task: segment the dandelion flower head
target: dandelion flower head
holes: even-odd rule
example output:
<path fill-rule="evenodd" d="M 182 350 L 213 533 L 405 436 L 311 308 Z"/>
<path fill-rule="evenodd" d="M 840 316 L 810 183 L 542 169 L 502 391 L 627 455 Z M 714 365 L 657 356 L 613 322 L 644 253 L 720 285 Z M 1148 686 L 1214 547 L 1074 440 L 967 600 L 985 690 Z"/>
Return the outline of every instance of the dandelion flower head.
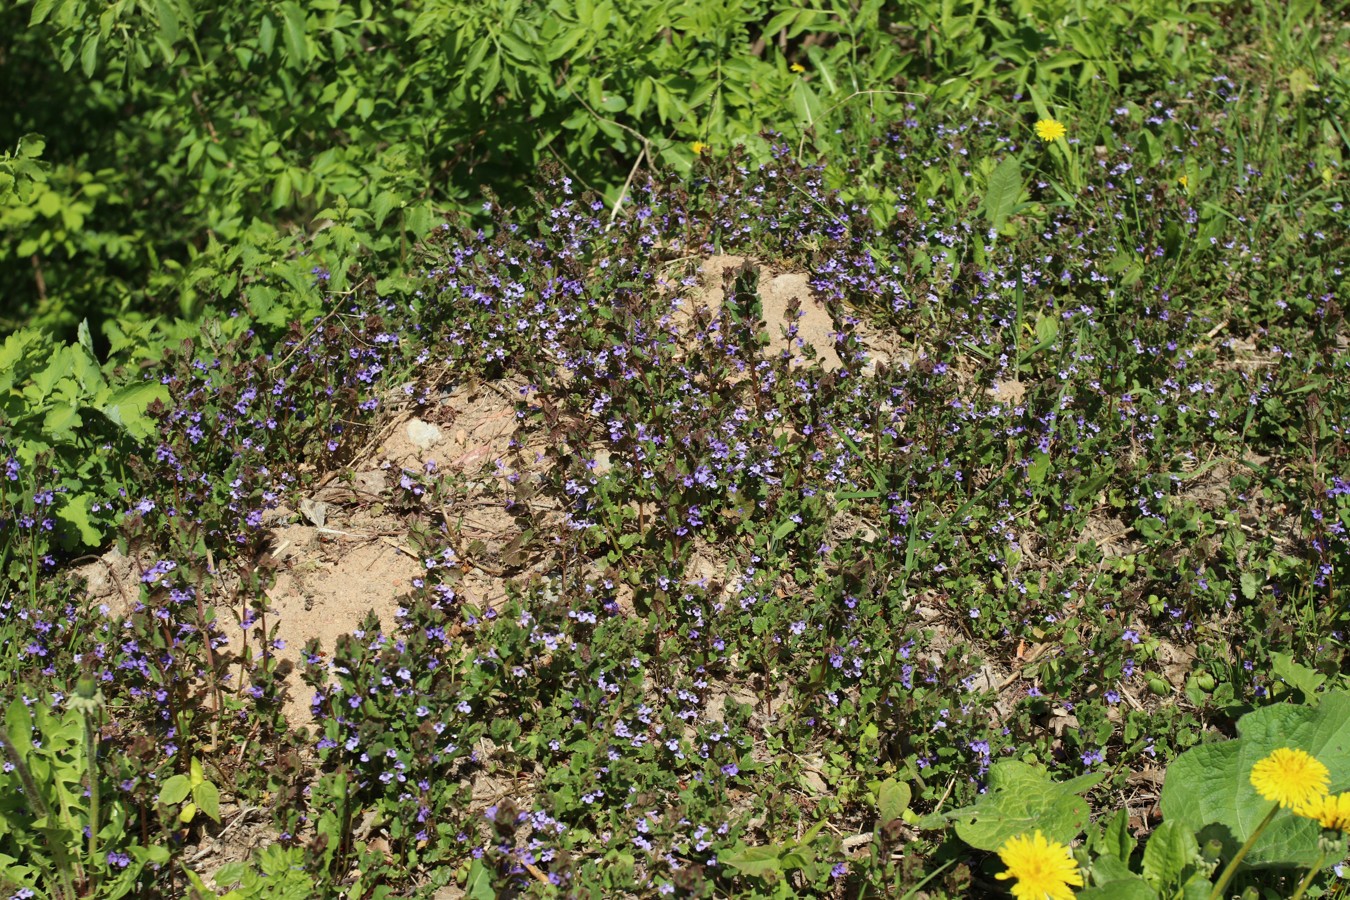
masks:
<path fill-rule="evenodd" d="M 691 148 L 694 154 L 699 155 L 709 149 L 709 145 L 701 141 L 694 141 L 691 146 Z"/>
<path fill-rule="evenodd" d="M 1303 750 L 1294 748 L 1278 748 L 1253 766 L 1250 777 L 1251 783 L 1258 793 L 1267 800 L 1278 803 L 1282 808 L 1297 808 L 1327 793 L 1329 785 L 1329 772 L 1325 765 Z"/>
<path fill-rule="evenodd" d="M 1350 831 L 1350 791 L 1334 795 L 1324 794 L 1296 808 L 1295 812 L 1300 815 L 1317 820 L 1324 829 L 1337 830 L 1344 832 Z"/>
<path fill-rule="evenodd" d="M 1038 121 L 1034 126 L 1035 132 L 1040 139 L 1045 142 L 1051 142 L 1066 136 L 1067 132 L 1066 127 L 1056 119 L 1050 118 Z"/>
<path fill-rule="evenodd" d="M 1032 835 L 1019 835 L 1008 839 L 999 849 L 999 857 L 1009 869 L 995 876 L 1001 880 L 1012 878 L 1017 880 L 1010 890 L 1017 900 L 1071 900 L 1074 896 L 1070 886 L 1082 886 L 1084 882 L 1078 868 L 1067 846 L 1046 838 L 1039 829 Z"/>

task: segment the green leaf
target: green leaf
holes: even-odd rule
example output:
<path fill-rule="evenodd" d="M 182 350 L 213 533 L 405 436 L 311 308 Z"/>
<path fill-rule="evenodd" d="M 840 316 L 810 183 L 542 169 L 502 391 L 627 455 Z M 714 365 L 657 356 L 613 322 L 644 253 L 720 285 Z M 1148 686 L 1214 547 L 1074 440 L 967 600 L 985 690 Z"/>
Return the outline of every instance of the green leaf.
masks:
<path fill-rule="evenodd" d="M 302 8 L 293 0 L 289 0 L 281 5 L 283 17 L 283 34 L 289 57 L 289 63 L 296 68 L 301 68 L 309 62 L 309 51 L 306 36 L 306 16 Z"/>
<path fill-rule="evenodd" d="M 762 876 L 768 873 L 782 873 L 782 865 L 780 861 L 784 848 L 778 845 L 750 847 L 739 844 L 726 854 L 719 854 L 718 859 L 719 863 L 728 866 L 745 875 L 754 876 Z"/>
<path fill-rule="evenodd" d="M 911 799 L 911 790 L 907 783 L 891 778 L 883 782 L 877 789 L 877 798 L 878 820 L 883 824 L 900 818 L 907 809 Z"/>
<path fill-rule="evenodd" d="M 1028 468 L 1028 479 L 1034 485 L 1038 485 L 1043 484 L 1048 474 L 1050 463 L 1050 454 L 1037 452 L 1034 456 L 1032 461 Z"/>
<path fill-rule="evenodd" d="M 91 78 L 96 68 L 99 41 L 100 37 L 96 32 L 86 35 L 81 53 L 81 67 L 84 74 L 87 78 Z"/>
<path fill-rule="evenodd" d="M 168 0 L 157 0 L 157 13 L 161 35 L 169 45 L 176 43 L 180 37 L 179 23 L 177 16 Z"/>
<path fill-rule="evenodd" d="M 37 0 L 34 5 L 30 18 L 30 26 L 39 24 L 45 20 L 57 4 L 58 0 Z"/>
<path fill-rule="evenodd" d="M 1257 575 L 1252 572 L 1243 572 L 1240 576 L 1240 588 L 1245 599 L 1252 600 L 1256 598 L 1261 582 Z"/>
<path fill-rule="evenodd" d="M 1023 189 L 1023 182 L 1017 157 L 1008 156 L 998 165 L 990 176 L 983 203 L 984 213 L 994 229 L 1001 229 L 1016 207 Z"/>
<path fill-rule="evenodd" d="M 270 56 L 274 47 L 276 32 L 275 26 L 269 16 L 264 16 L 259 27 L 259 49 L 264 56 Z"/>
<path fill-rule="evenodd" d="M 107 400 L 102 409 L 105 416 L 115 424 L 121 426 L 134 437 L 145 438 L 154 432 L 154 423 L 146 414 L 146 409 L 156 400 L 167 403 L 171 397 L 166 388 L 157 382 L 149 381 L 126 386 L 114 392 Z"/>
<path fill-rule="evenodd" d="M 1122 807 L 1112 818 L 1105 830 L 1103 838 L 1103 851 L 1123 863 L 1128 864 L 1133 853 L 1136 841 L 1129 831 L 1129 818 L 1128 811 Z"/>
<path fill-rule="evenodd" d="M 6 713 L 5 724 L 10 742 L 21 758 L 25 758 L 32 750 L 32 733 L 33 722 L 31 714 L 27 706 L 20 697 L 16 697 L 9 705 Z"/>
<path fill-rule="evenodd" d="M 1164 891 L 1179 881 L 1184 871 L 1198 855 L 1199 847 L 1193 832 L 1179 822 L 1169 820 L 1163 822 L 1150 836 L 1143 853 L 1142 872 L 1145 881 L 1156 890 Z"/>
<path fill-rule="evenodd" d="M 168 806 L 173 806 L 183 802 L 190 794 L 192 789 L 190 779 L 185 775 L 179 774 L 170 777 L 163 782 L 158 798 L 159 802 Z"/>
<path fill-rule="evenodd" d="M 288 204 L 291 198 L 292 190 L 291 174 L 289 170 L 283 170 L 274 182 L 271 198 L 271 208 L 275 210 L 280 209 Z"/>
<path fill-rule="evenodd" d="M 797 119 L 803 131 L 811 129 L 820 118 L 822 113 L 820 101 L 816 94 L 804 79 L 797 79 L 793 84 L 790 94 L 790 100 L 791 108 Z"/>
<path fill-rule="evenodd" d="M 35 133 L 31 133 L 23 136 L 19 142 L 18 155 L 26 159 L 39 159 L 45 150 L 45 140 L 42 136 Z"/>
<path fill-rule="evenodd" d="M 474 859 L 470 864 L 464 890 L 466 900 L 496 900 L 497 893 L 493 887 L 491 873 L 487 866 L 479 859 Z"/>
<path fill-rule="evenodd" d="M 217 786 L 206 780 L 192 789 L 192 796 L 198 807 L 210 818 L 218 824 L 221 820 L 219 806 L 220 795 Z"/>
<path fill-rule="evenodd" d="M 95 547 L 100 546 L 102 542 L 102 534 L 94 526 L 90 520 L 90 508 L 91 499 L 90 495 L 81 493 L 69 497 L 66 502 L 57 512 L 57 518 L 72 526 L 79 534 L 81 539 L 86 546 Z"/>
<path fill-rule="evenodd" d="M 43 422 L 43 432 L 52 440 L 59 442 L 69 442 L 75 439 L 75 430 L 81 426 L 83 422 L 75 406 L 69 403 L 54 403 L 45 416 Z"/>
<path fill-rule="evenodd" d="M 1075 894 L 1076 900 L 1158 900 L 1159 894 L 1150 887 L 1136 874 L 1133 878 L 1113 880 L 1103 885 L 1087 888 Z"/>
<path fill-rule="evenodd" d="M 788 520 L 779 525 L 772 534 L 775 541 L 783 539 L 794 531 L 795 531 L 799 524 L 794 521 Z"/>
<path fill-rule="evenodd" d="M 1319 689 L 1327 682 L 1327 676 L 1297 662 L 1293 658 L 1292 654 L 1280 652 L 1272 653 L 1272 674 L 1303 695 L 1300 699 L 1305 703 L 1316 704 Z"/>
<path fill-rule="evenodd" d="M 356 84 L 350 84 L 344 92 L 337 99 L 334 104 L 334 119 L 340 119 L 347 110 L 349 110 L 358 97 L 358 90 Z"/>
<path fill-rule="evenodd" d="M 1102 774 L 1085 775 L 1064 783 L 1052 782 L 1045 770 L 1014 760 L 1001 760 L 990 769 L 988 791 L 975 805 L 947 813 L 945 818 L 955 821 L 957 835 L 972 847 L 993 852 L 1010 837 L 1039 830 L 1051 839 L 1067 844 L 1073 840 L 1089 822 L 1089 804 L 1077 793 L 1087 790 L 1101 780 Z"/>
<path fill-rule="evenodd" d="M 1109 854 L 1097 856 L 1093 861 L 1089 873 L 1093 883 L 1099 886 L 1115 881 L 1124 880 L 1141 880 L 1141 876 L 1131 870 L 1127 863 Z"/>
<path fill-rule="evenodd" d="M 1273 806 L 1250 785 L 1251 766 L 1278 748 L 1299 748 L 1317 757 L 1330 770 L 1331 790 L 1336 793 L 1350 787 L 1350 693 L 1336 691 L 1325 694 L 1317 707 L 1278 703 L 1247 714 L 1238 722 L 1239 739 L 1195 747 L 1181 754 L 1168 768 L 1160 802 L 1165 819 L 1191 829 L 1201 841 L 1217 838 L 1223 845 L 1223 856 L 1231 857 Z M 1259 838 L 1244 862 L 1250 867 L 1279 865 L 1309 867 L 1317 862 L 1320 827 L 1312 820 L 1281 812 Z"/>

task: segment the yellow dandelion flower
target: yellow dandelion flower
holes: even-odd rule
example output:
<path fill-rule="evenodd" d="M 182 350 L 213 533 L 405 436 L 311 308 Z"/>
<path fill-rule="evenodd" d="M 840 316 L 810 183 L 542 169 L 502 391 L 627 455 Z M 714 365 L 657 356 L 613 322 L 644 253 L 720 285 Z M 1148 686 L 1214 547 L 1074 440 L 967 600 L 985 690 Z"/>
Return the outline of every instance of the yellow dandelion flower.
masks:
<path fill-rule="evenodd" d="M 700 141 L 696 141 L 692 143 L 691 148 L 694 154 L 700 155 L 710 148 L 708 144 Z"/>
<path fill-rule="evenodd" d="M 1189 187 L 1189 183 L 1188 176 L 1182 174 L 1177 180 L 1177 182 L 1181 188 L 1186 189 Z"/>
<path fill-rule="evenodd" d="M 1267 800 L 1278 803 L 1281 808 L 1297 808 L 1328 792 L 1329 784 L 1329 772 L 1325 765 L 1303 750 L 1294 748 L 1279 748 L 1253 765 L 1250 777 L 1253 787 Z"/>
<path fill-rule="evenodd" d="M 1008 839 L 998 850 L 999 856 L 1008 869 L 995 877 L 1001 880 L 1012 878 L 1017 880 L 1010 890 L 1017 900 L 1072 900 L 1074 894 L 1070 886 L 1083 886 L 1083 879 L 1068 847 L 1045 837 L 1039 829 L 1032 836 L 1020 835 Z"/>
<path fill-rule="evenodd" d="M 1035 132 L 1041 140 L 1048 143 L 1057 140 L 1066 136 L 1067 130 L 1065 126 L 1056 119 L 1051 118 L 1038 121 L 1034 126 Z"/>
<path fill-rule="evenodd" d="M 801 73 L 805 72 L 805 68 L 802 64 L 794 63 L 789 68 L 791 72 L 797 73 Z"/>
<path fill-rule="evenodd" d="M 1294 811 L 1299 815 L 1317 820 L 1326 829 L 1350 832 L 1350 791 L 1334 795 L 1322 795 L 1298 807 Z"/>

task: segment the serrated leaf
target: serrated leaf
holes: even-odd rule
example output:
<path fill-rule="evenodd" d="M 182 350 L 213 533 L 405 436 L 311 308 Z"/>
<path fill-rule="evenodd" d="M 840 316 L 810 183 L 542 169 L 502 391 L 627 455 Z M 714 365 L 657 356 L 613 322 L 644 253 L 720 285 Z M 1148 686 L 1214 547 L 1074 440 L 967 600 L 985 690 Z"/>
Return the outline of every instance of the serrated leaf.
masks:
<path fill-rule="evenodd" d="M 6 730 L 11 744 L 22 759 L 32 751 L 32 716 L 27 706 L 21 698 L 16 697 L 8 706 L 5 721 Z"/>
<path fill-rule="evenodd" d="M 1003 159 L 990 175 L 983 203 L 984 213 L 994 230 L 1001 229 L 1016 207 L 1023 189 L 1023 182 L 1018 161 L 1013 155 Z"/>

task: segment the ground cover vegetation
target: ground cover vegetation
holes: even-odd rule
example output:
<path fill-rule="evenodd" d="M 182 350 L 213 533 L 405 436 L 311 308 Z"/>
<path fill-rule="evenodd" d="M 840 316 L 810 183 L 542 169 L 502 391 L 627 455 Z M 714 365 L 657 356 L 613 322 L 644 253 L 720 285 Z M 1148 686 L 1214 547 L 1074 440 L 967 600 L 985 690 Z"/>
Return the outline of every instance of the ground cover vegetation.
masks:
<path fill-rule="evenodd" d="M 1344 320 L 1346 36 L 1344 4 L 1036 3 L 224 3 L 40 0 L 4 9 L 0 249 L 5 339 L 0 349 L 0 895 L 19 897 L 577 896 L 1098 897 L 1341 896 L 1350 784 L 1346 630 L 1350 617 L 1350 336 Z M 345 483 L 349 506 L 398 526 L 376 535 L 416 564 L 405 590 L 334 641 L 289 648 L 278 586 L 299 567 L 280 530 L 324 521 L 312 498 Z M 430 451 L 362 478 L 392 422 L 456 428 L 460 398 L 501 404 L 509 429 L 481 470 Z M 117 601 L 89 587 L 114 544 L 134 574 Z M 471 524 L 488 507 L 512 538 L 495 542 Z"/>

